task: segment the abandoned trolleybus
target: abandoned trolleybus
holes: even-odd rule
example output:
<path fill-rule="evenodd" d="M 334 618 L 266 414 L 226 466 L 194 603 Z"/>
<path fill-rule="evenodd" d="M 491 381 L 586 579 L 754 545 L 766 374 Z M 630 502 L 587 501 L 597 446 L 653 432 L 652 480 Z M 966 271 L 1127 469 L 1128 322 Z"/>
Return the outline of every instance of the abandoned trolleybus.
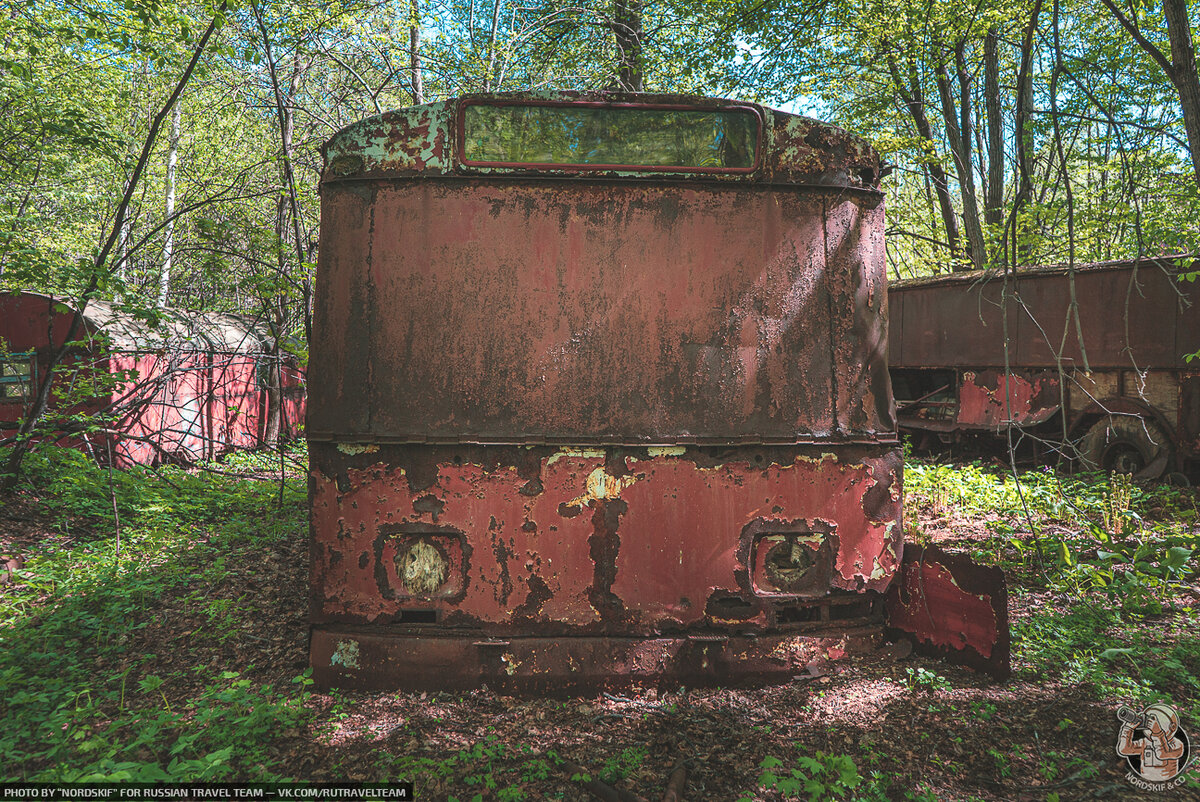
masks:
<path fill-rule="evenodd" d="M 659 95 L 522 94 L 472 96 L 393 111 L 345 128 L 327 144 L 307 430 L 311 454 L 312 664 L 320 684 L 378 688 L 469 687 L 568 689 L 637 679 L 720 683 L 790 677 L 807 663 L 871 646 L 881 632 L 880 599 L 901 560 L 901 466 L 886 361 L 883 211 L 877 156 L 865 142 L 829 125 L 748 103 Z"/>

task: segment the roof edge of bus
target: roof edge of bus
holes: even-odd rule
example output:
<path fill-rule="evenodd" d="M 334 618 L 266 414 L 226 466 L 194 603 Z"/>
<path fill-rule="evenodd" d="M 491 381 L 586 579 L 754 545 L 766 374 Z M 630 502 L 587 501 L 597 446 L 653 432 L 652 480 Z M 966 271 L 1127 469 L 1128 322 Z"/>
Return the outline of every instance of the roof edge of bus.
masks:
<path fill-rule="evenodd" d="M 1159 268 L 1172 273 L 1200 271 L 1200 254 L 1177 253 L 1158 256 L 1077 263 L 1072 267 L 1076 271 L 1099 271 L 1132 268 L 1136 265 L 1141 268 Z M 890 281 L 888 289 L 904 289 L 921 287 L 979 283 L 1000 279 L 1014 274 L 1001 268 L 952 272 Z M 1071 263 L 1054 263 L 1043 265 L 1019 266 L 1014 273 L 1019 277 L 1065 274 L 1072 269 Z M 1190 267 L 1186 267 L 1181 263 L 1190 260 Z"/>
<path fill-rule="evenodd" d="M 745 100 L 672 93 L 637 93 L 598 91 L 542 91 L 471 93 L 443 100 L 386 111 L 351 124 L 334 133 L 321 147 L 324 163 L 322 183 L 339 180 L 397 176 L 481 174 L 507 172 L 580 174 L 579 166 L 531 165 L 467 165 L 460 155 L 459 114 L 463 105 L 489 102 L 498 105 L 527 102 L 532 104 L 579 103 L 613 106 L 752 110 L 761 120 L 760 153 L 753 169 L 705 170 L 690 168 L 641 168 L 616 165 L 586 170 L 592 177 L 731 180 L 745 180 L 847 188 L 879 193 L 881 159 L 868 140 L 836 126 L 816 119 Z"/>

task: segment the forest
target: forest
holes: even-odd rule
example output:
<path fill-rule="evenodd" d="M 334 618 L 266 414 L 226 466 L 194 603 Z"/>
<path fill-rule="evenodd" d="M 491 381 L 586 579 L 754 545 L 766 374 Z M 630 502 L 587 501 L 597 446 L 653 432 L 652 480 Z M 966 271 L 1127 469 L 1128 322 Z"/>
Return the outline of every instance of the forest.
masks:
<path fill-rule="evenodd" d="M 260 449 L 149 467 L 114 465 L 113 456 L 51 444 L 60 433 L 103 436 L 127 410 L 71 406 L 132 376 L 118 372 L 64 391 L 47 377 L 79 370 L 68 344 L 56 345 L 40 376 L 4 374 L 27 385 L 24 411 L 0 435 L 0 783 L 413 782 L 417 799 L 477 800 L 594 799 L 1138 799 L 1116 744 L 1119 706 L 1173 705 L 1187 734 L 1200 734 L 1200 496 L 1182 473 L 1150 483 L 970 443 L 927 452 L 905 442 L 903 516 L 907 541 L 938 545 L 1005 572 L 1012 636 L 1012 677 L 1004 683 L 894 646 L 879 658 L 811 666 L 789 684 L 764 688 L 636 688 L 560 699 L 473 692 L 373 692 L 315 688 L 308 653 L 308 447 L 275 418 Z M 40 292 L 75 308 L 102 307 L 155 331 L 178 310 L 248 319 L 268 334 L 271 365 L 305 367 L 313 331 L 324 143 L 346 126 L 389 110 L 480 93 L 540 90 L 649 92 L 746 100 L 826 122 L 865 138 L 883 159 L 887 277 L 893 281 L 984 269 L 1003 276 L 1034 266 L 1168 258 L 1191 283 L 1200 246 L 1200 86 L 1194 41 L 1200 4 L 1186 0 L 612 0 L 219 0 L 9 0 L 0 19 L 0 292 Z M 532 146 L 525 135 L 478 144 L 507 155 Z M 1200 793 L 1200 771 L 1184 762 L 1180 794 Z M 265 380 L 276 401 L 285 389 L 282 367 Z M 1200 343 L 1179 342 L 1180 359 L 1200 351 Z"/>

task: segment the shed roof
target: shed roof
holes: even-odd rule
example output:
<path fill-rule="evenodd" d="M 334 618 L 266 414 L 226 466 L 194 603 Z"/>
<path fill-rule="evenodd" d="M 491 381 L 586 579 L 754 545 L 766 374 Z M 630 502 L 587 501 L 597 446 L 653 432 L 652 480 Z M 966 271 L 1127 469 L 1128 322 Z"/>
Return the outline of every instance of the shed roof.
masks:
<path fill-rule="evenodd" d="M 1200 258 L 1194 255 L 1181 253 L 1154 257 L 1147 256 L 1140 259 L 1126 259 L 1074 264 L 1074 271 L 1079 272 L 1129 270 L 1135 267 L 1146 269 L 1156 268 L 1171 274 L 1200 269 Z M 999 269 L 962 271 L 890 281 L 888 289 L 909 289 L 923 287 L 971 284 L 1004 278 L 1004 271 Z M 1050 276 L 1067 274 L 1072 268 L 1069 264 L 1055 264 L 1020 266 L 1015 271 L 1016 278 Z"/>
<path fill-rule="evenodd" d="M 197 312 L 168 308 L 156 309 L 157 320 L 147 320 L 122 309 L 110 301 L 93 300 L 86 307 L 83 318 L 93 329 L 108 336 L 113 348 L 123 350 L 156 350 L 169 347 L 178 349 L 214 351 L 227 353 L 268 351 L 275 338 L 265 323 L 246 316 L 214 312 Z"/>
<path fill-rule="evenodd" d="M 91 333 L 106 335 L 113 350 L 134 351 L 169 349 L 229 353 L 255 353 L 269 350 L 274 341 L 274 336 L 266 322 L 247 316 L 215 312 L 197 312 L 172 308 L 154 309 L 154 319 L 148 319 L 134 314 L 114 302 L 94 299 L 87 304 L 82 317 Z M 14 294 L 26 299 L 44 299 L 48 310 L 59 304 L 67 310 L 79 308 L 67 300 L 36 292 L 24 291 Z"/>

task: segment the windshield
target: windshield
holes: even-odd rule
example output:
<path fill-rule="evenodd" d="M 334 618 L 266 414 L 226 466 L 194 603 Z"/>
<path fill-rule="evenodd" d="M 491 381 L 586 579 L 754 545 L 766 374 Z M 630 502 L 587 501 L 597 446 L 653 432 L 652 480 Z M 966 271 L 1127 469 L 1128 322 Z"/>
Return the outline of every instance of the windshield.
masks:
<path fill-rule="evenodd" d="M 649 169 L 751 170 L 755 165 L 759 117 L 749 109 L 706 110 L 568 105 L 469 105 L 464 108 L 463 160 L 471 164 L 524 165 L 554 165 L 584 167 L 616 166 Z"/>

